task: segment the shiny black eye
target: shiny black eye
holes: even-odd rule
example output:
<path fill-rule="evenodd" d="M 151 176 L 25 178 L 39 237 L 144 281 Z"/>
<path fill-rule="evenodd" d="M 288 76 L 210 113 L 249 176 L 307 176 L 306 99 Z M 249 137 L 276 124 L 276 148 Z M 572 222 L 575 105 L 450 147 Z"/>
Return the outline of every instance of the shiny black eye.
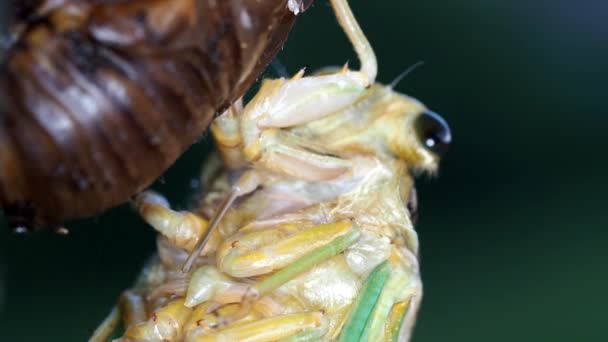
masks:
<path fill-rule="evenodd" d="M 441 157 L 443 157 L 447 151 L 451 142 L 451 131 L 446 121 L 442 117 L 435 113 L 427 110 L 421 114 L 415 119 L 414 126 L 418 139 L 427 149 Z"/>

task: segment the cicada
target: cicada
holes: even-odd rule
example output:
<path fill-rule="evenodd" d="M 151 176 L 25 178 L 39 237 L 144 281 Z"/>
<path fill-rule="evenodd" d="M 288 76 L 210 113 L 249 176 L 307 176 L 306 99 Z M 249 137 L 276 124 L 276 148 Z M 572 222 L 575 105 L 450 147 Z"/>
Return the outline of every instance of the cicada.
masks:
<path fill-rule="evenodd" d="M 214 157 L 205 164 L 202 177 L 205 191 L 198 206 L 189 211 L 174 211 L 161 195 L 149 192 L 140 195 L 134 203 L 144 219 L 159 232 L 158 254 L 145 269 L 135 286 L 123 294 L 116 309 L 97 330 L 93 340 L 102 340 L 122 317 L 124 328 L 123 341 L 405 341 L 410 337 L 422 296 L 418 254 L 418 239 L 413 222 L 416 210 L 416 194 L 413 175 L 423 172 L 434 173 L 451 140 L 451 132 L 445 121 L 414 98 L 397 93 L 392 87 L 376 83 L 377 64 L 375 54 L 345 0 L 330 0 L 337 18 L 354 47 L 361 62 L 361 70 L 329 69 L 306 77 L 302 71 L 289 79 L 265 80 L 256 96 L 246 106 L 238 102 L 214 121 L 212 131 L 217 147 Z"/>

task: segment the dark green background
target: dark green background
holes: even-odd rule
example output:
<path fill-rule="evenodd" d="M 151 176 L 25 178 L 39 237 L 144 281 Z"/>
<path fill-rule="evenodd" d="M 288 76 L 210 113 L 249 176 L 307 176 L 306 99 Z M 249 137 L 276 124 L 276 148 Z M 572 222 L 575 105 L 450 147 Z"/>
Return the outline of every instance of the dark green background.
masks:
<path fill-rule="evenodd" d="M 414 341 L 608 341 L 608 252 L 606 162 L 608 116 L 605 96 L 608 68 L 608 2 L 560 0 L 428 1 L 401 0 L 387 1 L 352 1 L 353 7 L 376 50 L 380 65 L 380 81 L 389 82 L 405 68 L 422 59 L 428 63 L 398 85 L 397 89 L 417 97 L 446 118 L 452 126 L 454 143 L 437 179 L 421 178 L 419 184 L 421 219 L 419 223 L 425 296 Z M 23 238 L 0 232 L 0 341 L 84 341 L 110 308 L 122 289 L 128 287 L 154 248 L 154 233 L 124 206 L 94 219 L 72 225 L 72 234 L 63 238 L 44 234 Z M 325 1 L 320 1 L 302 17 L 280 57 L 291 73 L 304 65 L 314 69 L 328 64 L 337 65 L 355 58 Z M 186 205 L 191 183 L 204 156 L 208 139 L 204 138 L 164 176 L 164 181 L 156 187 L 168 194 L 174 203 Z"/>

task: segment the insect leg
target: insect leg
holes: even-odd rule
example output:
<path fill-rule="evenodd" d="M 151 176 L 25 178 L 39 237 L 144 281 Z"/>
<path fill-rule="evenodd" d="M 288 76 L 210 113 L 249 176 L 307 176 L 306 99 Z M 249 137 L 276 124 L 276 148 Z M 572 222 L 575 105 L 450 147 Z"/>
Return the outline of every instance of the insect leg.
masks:
<path fill-rule="evenodd" d="M 316 265 L 328 260 L 341 253 L 354 244 L 359 238 L 360 234 L 358 229 L 354 227 L 350 221 L 342 221 L 331 224 L 321 225 L 297 234 L 276 246 L 275 252 L 281 252 L 269 258 L 262 252 L 254 251 L 248 256 L 247 262 L 253 263 L 269 259 L 275 263 L 275 267 L 282 267 L 273 274 L 254 283 L 237 283 L 221 273 L 204 267 L 194 272 L 186 299 L 187 305 L 195 305 L 211 300 L 220 306 L 239 302 L 240 308 L 226 316 L 218 315 L 214 321 L 220 322 L 223 327 L 241 320 L 251 313 L 253 307 L 265 300 L 267 295 L 277 288 L 307 271 Z M 252 274 L 256 275 L 273 271 L 274 267 L 262 267 L 262 271 L 249 264 L 250 272 L 241 276 Z M 332 235 L 328 237 L 320 236 L 321 243 L 314 243 L 313 248 L 308 248 L 308 244 L 317 239 L 319 234 Z M 287 259 L 289 263 L 283 267 L 281 258 Z M 261 246 L 260 250 L 269 250 L 273 248 Z M 249 237 L 255 240 L 257 236 Z M 329 233 L 323 233 L 326 229 Z M 219 265 L 223 261 L 218 261 Z"/>
<path fill-rule="evenodd" d="M 184 299 L 177 299 L 154 312 L 149 320 L 126 329 L 124 336 L 127 340 L 144 341 L 177 341 L 181 340 L 184 326 L 187 323 L 193 309 L 184 306 Z"/>
<path fill-rule="evenodd" d="M 188 250 L 193 250 L 198 239 L 207 229 L 208 225 L 207 221 L 199 216 L 187 211 L 181 212 L 175 211 L 171 209 L 167 200 L 160 195 L 151 191 L 147 191 L 138 195 L 134 201 L 134 205 L 144 220 L 165 237 L 173 244 L 181 248 Z"/>
<path fill-rule="evenodd" d="M 243 155 L 242 148 L 242 138 L 240 128 L 240 118 L 243 112 L 243 105 L 242 98 L 237 101 L 228 109 L 214 120 L 210 127 L 214 139 L 218 150 L 222 158 L 223 163 L 229 170 L 238 170 L 247 167 L 247 161 Z"/>
<path fill-rule="evenodd" d="M 133 290 L 126 290 L 121 295 L 118 304 L 95 331 L 89 341 L 90 342 L 106 342 L 115 332 L 120 323 L 121 318 L 122 318 L 124 330 L 128 330 L 138 325 L 144 324 L 148 318 L 145 298 L 141 294 Z"/>
<path fill-rule="evenodd" d="M 323 314 L 320 312 L 312 312 L 308 313 L 299 313 L 280 315 L 226 328 L 216 332 L 210 333 L 204 329 L 200 328 L 195 328 L 185 341 L 195 341 L 199 342 L 214 341 L 242 341 L 246 340 L 250 342 L 265 341 L 275 341 L 290 337 L 311 329 L 321 329 L 325 326 Z"/>
<path fill-rule="evenodd" d="M 357 231 L 352 222 L 346 220 L 333 223 L 323 224 L 299 231 L 298 224 L 288 224 L 243 234 L 239 233 L 224 242 L 218 249 L 216 254 L 218 267 L 225 273 L 235 277 L 250 277 L 285 269 L 293 266 L 293 263 L 326 246 L 330 246 L 338 239 Z"/>
<path fill-rule="evenodd" d="M 284 132 L 277 130 L 266 130 L 261 137 L 261 145 L 264 152 L 260 156 L 257 163 L 267 170 L 286 176 L 313 182 L 327 181 L 336 178 L 350 170 L 353 163 L 349 160 L 324 154 L 323 151 L 312 151 L 303 146 L 294 143 Z"/>
<path fill-rule="evenodd" d="M 250 286 L 250 285 L 237 282 L 219 271 L 215 266 L 205 265 L 193 272 L 190 281 L 186 294 L 185 305 L 189 307 L 193 307 L 211 300 L 216 303 L 222 304 L 227 303 L 239 302 Z"/>
<path fill-rule="evenodd" d="M 182 271 L 186 273 L 190 271 L 195 261 L 203 251 L 207 243 L 226 212 L 238 197 L 251 193 L 261 184 L 261 177 L 256 170 L 247 170 L 232 187 L 230 191 L 219 206 L 210 220 L 207 228 L 195 245 L 191 253 L 183 266 Z"/>
<path fill-rule="evenodd" d="M 147 316 L 146 303 L 144 297 L 140 294 L 132 290 L 125 290 L 122 294 L 119 300 L 119 308 L 122 315 L 124 325 L 125 329 L 129 329 L 131 327 L 144 322 L 147 320 Z"/>
<path fill-rule="evenodd" d="M 374 52 L 369 42 L 362 31 L 348 4 L 348 0 L 330 0 L 338 21 L 350 40 L 354 47 L 360 60 L 361 66 L 361 72 L 367 76 L 370 84 L 374 84 L 377 73 L 377 60 Z"/>
<path fill-rule="evenodd" d="M 270 276 L 260 281 L 252 287 L 261 297 L 266 294 L 310 269 L 316 265 L 328 260 L 334 256 L 341 253 L 354 244 L 360 238 L 360 232 L 354 225 L 346 234 L 339 236 L 332 241 L 303 256 L 286 267 L 276 272 Z"/>
<path fill-rule="evenodd" d="M 259 169 L 265 171 L 271 171 L 281 176 L 286 176 L 311 181 L 322 181 L 334 178 L 350 169 L 350 162 L 341 158 L 330 156 L 322 151 L 312 151 L 309 147 L 299 144 L 284 128 L 309 122 L 331 114 L 356 102 L 365 92 L 366 82 L 359 72 L 342 71 L 336 74 L 301 78 L 300 74 L 289 80 L 278 80 L 266 81 L 256 96 L 245 108 L 241 118 L 240 128 L 243 139 L 243 155 Z M 226 125 L 224 131 L 228 131 L 230 126 Z"/>
<path fill-rule="evenodd" d="M 246 105 L 243 113 L 240 127 L 245 147 L 245 152 L 265 128 L 282 128 L 294 126 L 320 119 L 334 113 L 351 105 L 362 96 L 370 84 L 367 76 L 361 72 L 349 70 L 345 67 L 335 73 L 303 77 L 303 70 L 290 79 L 265 80 L 256 96 Z"/>
<path fill-rule="evenodd" d="M 117 307 L 114 307 L 108 316 L 104 320 L 96 329 L 93 334 L 89 339 L 88 342 L 106 342 L 112 335 L 120 323 L 120 319 L 121 317 L 120 312 Z"/>
<path fill-rule="evenodd" d="M 319 225 L 287 237 L 282 237 L 281 232 L 274 228 L 243 235 L 225 242 L 218 253 L 218 264 L 222 273 L 210 266 L 204 266 L 198 269 L 193 273 L 186 297 L 186 304 L 191 307 L 209 300 L 224 304 L 256 300 L 316 265 L 344 251 L 358 240 L 360 234 L 350 221 L 341 221 L 334 223 Z M 235 281 L 223 274 L 226 273 L 234 277 L 241 278 L 265 274 L 279 270 L 268 277 L 253 284 L 247 285 Z"/>

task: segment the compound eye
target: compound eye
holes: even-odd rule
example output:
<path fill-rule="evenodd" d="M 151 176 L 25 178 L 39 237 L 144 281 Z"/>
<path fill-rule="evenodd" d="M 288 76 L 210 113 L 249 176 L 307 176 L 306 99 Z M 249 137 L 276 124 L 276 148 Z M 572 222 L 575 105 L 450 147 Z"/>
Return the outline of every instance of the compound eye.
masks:
<path fill-rule="evenodd" d="M 418 116 L 415 120 L 414 125 L 415 131 L 420 142 L 426 148 L 440 157 L 443 157 L 447 151 L 451 142 L 451 131 L 446 121 L 442 117 L 435 113 L 427 110 Z"/>

